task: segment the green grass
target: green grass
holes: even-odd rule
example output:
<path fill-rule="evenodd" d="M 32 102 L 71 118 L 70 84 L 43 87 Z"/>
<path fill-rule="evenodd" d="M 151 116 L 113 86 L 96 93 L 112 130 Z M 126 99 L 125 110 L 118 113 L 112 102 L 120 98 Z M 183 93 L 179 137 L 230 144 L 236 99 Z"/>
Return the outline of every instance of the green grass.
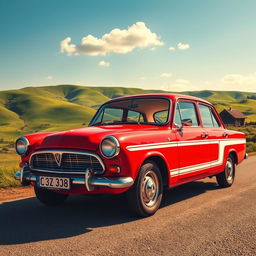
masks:
<path fill-rule="evenodd" d="M 20 185 L 20 182 L 16 180 L 15 180 L 13 176 L 16 171 L 18 171 L 19 167 L 19 163 L 20 157 L 16 154 L 13 152 L 11 153 L 0 153 L 0 188 L 1 188 Z"/>
<path fill-rule="evenodd" d="M 247 153 L 256 152 L 256 126 L 249 125 L 251 126 L 239 127 L 229 127 L 229 129 L 231 129 L 243 132 L 244 134 L 245 132 L 247 143 Z"/>

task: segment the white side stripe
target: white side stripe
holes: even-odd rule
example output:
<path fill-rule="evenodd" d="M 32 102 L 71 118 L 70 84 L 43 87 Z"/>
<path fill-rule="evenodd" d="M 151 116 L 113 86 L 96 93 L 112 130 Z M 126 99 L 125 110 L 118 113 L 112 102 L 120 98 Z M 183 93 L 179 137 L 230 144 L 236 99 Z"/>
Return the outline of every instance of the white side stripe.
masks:
<path fill-rule="evenodd" d="M 219 140 L 219 155 L 218 160 L 196 165 L 184 167 L 177 169 L 170 170 L 170 176 L 173 177 L 180 175 L 182 175 L 198 171 L 213 167 L 215 167 L 223 164 L 224 158 L 224 150 L 226 146 L 235 145 L 245 144 L 247 140 L 243 139 L 231 139 L 229 140 Z M 177 175 L 177 171 L 178 169 L 178 173 Z"/>
<path fill-rule="evenodd" d="M 170 176 L 172 177 L 198 171 L 212 167 L 218 166 L 223 164 L 224 158 L 224 150 L 226 146 L 235 145 L 245 144 L 246 143 L 246 139 L 220 139 L 218 140 L 199 140 L 187 141 L 167 142 L 157 143 L 145 144 L 139 145 L 127 146 L 127 150 L 132 151 L 137 151 L 153 149 L 169 148 L 174 147 L 181 147 L 188 146 L 199 145 L 218 144 L 219 149 L 218 160 L 190 166 L 188 166 L 176 169 L 170 170 Z"/>
<path fill-rule="evenodd" d="M 150 149 L 160 148 L 164 147 L 165 148 L 179 146 L 187 146 L 196 145 L 213 144 L 217 144 L 221 141 L 226 141 L 231 142 L 229 141 L 238 142 L 233 144 L 239 144 L 246 143 L 246 140 L 244 139 L 218 139 L 220 140 L 215 139 L 213 140 L 199 140 L 185 141 L 167 142 L 155 143 L 136 145 L 128 146 L 125 148 L 129 151 L 136 151 Z"/>
<path fill-rule="evenodd" d="M 176 147 L 178 146 L 177 142 L 162 142 L 164 143 L 158 143 L 146 144 L 130 146 L 125 147 L 127 148 L 127 150 L 131 151 L 135 151 L 151 149 L 162 148 Z"/>

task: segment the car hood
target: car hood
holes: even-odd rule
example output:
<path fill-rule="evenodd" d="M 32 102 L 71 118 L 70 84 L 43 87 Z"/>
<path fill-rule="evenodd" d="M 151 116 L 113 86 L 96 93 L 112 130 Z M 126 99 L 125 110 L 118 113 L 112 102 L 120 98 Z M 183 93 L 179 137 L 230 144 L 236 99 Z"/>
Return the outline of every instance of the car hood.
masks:
<path fill-rule="evenodd" d="M 44 149 L 63 148 L 70 149 L 74 148 L 77 149 L 92 150 L 96 150 L 104 137 L 111 135 L 117 136 L 117 138 L 123 137 L 121 135 L 134 133 L 134 131 L 139 132 L 147 131 L 150 129 L 156 129 L 156 126 L 140 125 L 104 125 L 106 126 L 89 127 L 77 129 L 54 133 L 49 135 L 45 137 L 40 145 L 37 149 Z"/>

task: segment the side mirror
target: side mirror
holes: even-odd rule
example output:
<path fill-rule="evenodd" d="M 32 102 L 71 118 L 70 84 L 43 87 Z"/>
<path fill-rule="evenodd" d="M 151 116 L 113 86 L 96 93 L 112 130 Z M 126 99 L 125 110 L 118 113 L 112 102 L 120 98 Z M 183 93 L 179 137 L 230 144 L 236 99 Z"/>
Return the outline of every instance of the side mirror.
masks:
<path fill-rule="evenodd" d="M 182 119 L 182 126 L 192 126 L 193 123 L 191 119 Z"/>
<path fill-rule="evenodd" d="M 175 128 L 176 128 L 181 131 L 183 126 L 180 124 L 174 123 Z"/>

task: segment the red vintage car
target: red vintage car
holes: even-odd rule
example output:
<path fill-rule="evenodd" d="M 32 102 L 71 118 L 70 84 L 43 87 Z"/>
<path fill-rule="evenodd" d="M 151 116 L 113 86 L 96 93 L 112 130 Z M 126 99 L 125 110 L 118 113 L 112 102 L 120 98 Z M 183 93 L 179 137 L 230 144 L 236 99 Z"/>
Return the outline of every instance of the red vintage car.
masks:
<path fill-rule="evenodd" d="M 54 133 L 39 133 L 27 135 L 18 139 L 16 143 L 16 151 L 21 157 L 20 170 L 15 176 L 24 185 L 33 184 L 37 198 L 46 205 L 56 205 L 62 203 L 71 194 L 118 194 L 126 192 L 128 200 L 132 209 L 141 216 L 148 216 L 154 214 L 160 205 L 164 188 L 171 188 L 175 186 L 207 177 L 216 176 L 218 184 L 222 187 L 228 187 L 233 184 L 235 176 L 235 166 L 246 158 L 246 139 L 243 133 L 235 131 L 227 130 L 212 104 L 204 100 L 194 97 L 175 94 L 148 94 L 117 98 L 107 102 L 100 107 L 90 123 L 89 127 Z"/>

